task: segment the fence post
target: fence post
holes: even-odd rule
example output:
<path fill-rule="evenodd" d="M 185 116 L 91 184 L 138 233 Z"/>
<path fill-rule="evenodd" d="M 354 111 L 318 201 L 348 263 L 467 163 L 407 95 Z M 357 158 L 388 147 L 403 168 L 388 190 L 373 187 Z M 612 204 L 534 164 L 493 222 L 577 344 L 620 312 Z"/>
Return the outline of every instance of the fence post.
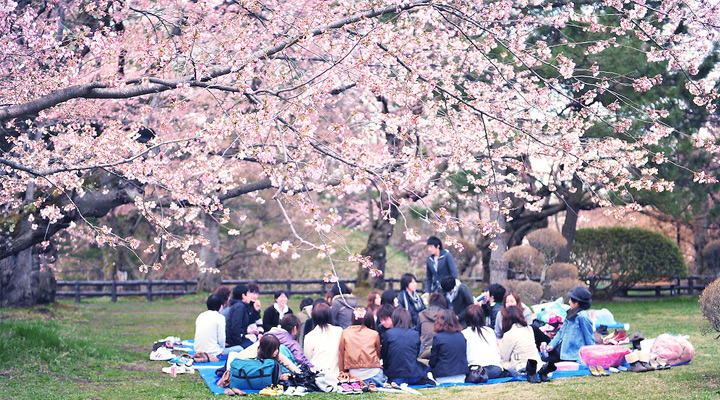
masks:
<path fill-rule="evenodd" d="M 112 282 L 111 289 L 111 300 L 114 304 L 117 300 L 117 281 L 113 280 Z"/>
<path fill-rule="evenodd" d="M 75 302 L 79 304 L 81 302 L 80 289 L 80 285 L 79 281 L 75 281 L 74 285 L 75 293 Z"/>
<path fill-rule="evenodd" d="M 152 301 L 153 300 L 152 291 L 152 280 L 148 280 L 147 283 L 147 297 L 148 301 Z"/>
<path fill-rule="evenodd" d="M 183 289 L 184 293 L 187 293 L 188 291 L 188 282 L 187 280 L 183 280 Z"/>
<path fill-rule="evenodd" d="M 694 291 L 694 280 L 692 276 L 689 276 L 688 279 L 688 293 L 689 295 L 693 295 Z"/>
<path fill-rule="evenodd" d="M 292 295 L 292 290 L 291 288 L 292 282 L 291 280 L 287 280 L 286 283 L 286 289 L 288 293 L 287 295 L 290 296 Z"/>

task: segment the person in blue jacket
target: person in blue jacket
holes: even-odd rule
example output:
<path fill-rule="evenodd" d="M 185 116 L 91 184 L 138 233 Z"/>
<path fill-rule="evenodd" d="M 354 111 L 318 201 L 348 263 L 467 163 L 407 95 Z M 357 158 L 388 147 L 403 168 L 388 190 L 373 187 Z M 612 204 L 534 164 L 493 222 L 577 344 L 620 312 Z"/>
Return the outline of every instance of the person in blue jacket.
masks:
<path fill-rule="evenodd" d="M 398 384 L 406 383 L 411 384 L 417 384 L 425 379 L 425 367 L 417 360 L 420 350 L 421 342 L 419 333 L 415 330 L 411 330 L 411 315 L 405 308 L 396 308 L 392 314 L 393 327 L 387 330 L 382 337 L 381 354 L 384 361 L 384 372 L 388 379 Z"/>
<path fill-rule="evenodd" d="M 443 248 L 442 243 L 439 238 L 432 236 L 427 239 L 427 249 L 429 253 L 426 263 L 426 273 L 425 294 L 429 294 L 441 291 L 441 282 L 443 278 L 448 277 L 458 278 L 458 271 L 453 257 L 451 253 Z"/>
<path fill-rule="evenodd" d="M 464 336 L 461 332 L 462 328 L 458 319 L 452 310 L 441 310 L 438 315 L 434 325 L 434 334 L 429 362 L 430 369 L 437 384 L 450 383 L 463 383 L 469 370 L 466 353 L 466 340 Z"/>
<path fill-rule="evenodd" d="M 579 351 L 582 346 L 591 345 L 595 344 L 593 329 L 593 325 L 588 311 L 591 304 L 591 293 L 586 289 L 579 286 L 574 289 L 568 294 L 570 307 L 563 325 L 547 347 L 548 352 L 547 363 L 538 371 L 541 381 L 548 381 L 547 374 L 556 370 L 555 363 L 562 360 L 580 362 L 580 356 Z"/>

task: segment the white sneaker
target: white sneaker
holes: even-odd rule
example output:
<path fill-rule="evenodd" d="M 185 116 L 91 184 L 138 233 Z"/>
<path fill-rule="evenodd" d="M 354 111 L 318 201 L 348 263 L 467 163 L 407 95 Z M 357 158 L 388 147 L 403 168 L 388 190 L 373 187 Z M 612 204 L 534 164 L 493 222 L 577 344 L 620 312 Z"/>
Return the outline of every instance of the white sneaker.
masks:
<path fill-rule="evenodd" d="M 284 394 L 289 395 L 294 395 L 295 391 L 296 388 L 291 386 L 284 391 Z"/>
<path fill-rule="evenodd" d="M 293 392 L 293 395 L 298 396 L 304 396 L 308 393 L 307 392 L 306 388 L 302 386 L 297 386 Z"/>
<path fill-rule="evenodd" d="M 159 347 L 159 348 L 151 352 L 149 358 L 154 361 L 167 361 L 173 359 L 175 356 L 170 349 L 163 347 Z"/>
<path fill-rule="evenodd" d="M 173 364 L 175 365 L 169 366 L 171 367 L 162 368 L 162 372 L 169 374 L 173 377 L 174 377 L 178 374 L 182 374 L 186 373 L 189 374 L 193 374 L 195 373 L 195 369 L 191 367 L 187 367 L 182 365 Z"/>

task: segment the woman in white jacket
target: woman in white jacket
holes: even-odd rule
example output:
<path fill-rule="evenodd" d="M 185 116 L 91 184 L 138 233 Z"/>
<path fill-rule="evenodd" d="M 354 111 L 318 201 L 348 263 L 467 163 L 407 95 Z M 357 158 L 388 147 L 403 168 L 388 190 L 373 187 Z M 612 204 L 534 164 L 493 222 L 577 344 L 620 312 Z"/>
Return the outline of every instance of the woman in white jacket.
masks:
<path fill-rule="evenodd" d="M 315 328 L 305 335 L 304 344 L 304 352 L 308 359 L 320 373 L 316 378 L 316 382 L 321 390 L 328 392 L 335 390 L 338 384 L 339 366 L 339 349 L 340 339 L 342 335 L 343 329 L 337 326 L 333 325 L 331 308 L 326 304 L 321 303 L 313 307 L 311 315 Z"/>

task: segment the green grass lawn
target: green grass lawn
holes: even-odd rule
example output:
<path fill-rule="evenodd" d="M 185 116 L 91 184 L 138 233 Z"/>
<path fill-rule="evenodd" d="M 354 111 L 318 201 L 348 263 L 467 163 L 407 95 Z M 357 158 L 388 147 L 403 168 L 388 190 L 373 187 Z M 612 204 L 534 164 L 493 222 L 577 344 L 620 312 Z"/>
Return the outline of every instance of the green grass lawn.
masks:
<path fill-rule="evenodd" d="M 46 307 L 38 307 L 26 310 L 0 308 L 0 399 L 215 399 L 198 375 L 183 375 L 173 378 L 159 371 L 168 363 L 148 361 L 148 355 L 153 341 L 171 335 L 193 338 L 195 317 L 204 309 L 204 295 L 148 302 L 142 299 L 123 299 L 114 304 L 107 299 L 94 299 L 78 305 L 65 301 Z M 539 385 L 517 382 L 493 385 L 423 390 L 424 398 L 447 398 L 451 397 L 497 399 L 714 399 L 720 398 L 720 362 L 715 334 L 702 335 L 702 330 L 706 325 L 700 314 L 696 296 L 666 299 L 629 301 L 594 304 L 594 308 L 606 307 L 612 311 L 618 321 L 631 323 L 631 330 L 641 330 L 648 339 L 662 333 L 687 334 L 696 349 L 696 357 L 690 365 L 640 374 L 623 373 L 601 378 L 591 377 L 566 378 Z M 362 394 L 356 398 L 402 398 L 410 395 Z M 312 394 L 312 398 L 326 399 L 346 397 L 342 395 Z M 291 304 L 296 310 L 299 299 L 292 298 Z M 263 305 L 270 305 L 270 299 L 264 298 Z"/>

